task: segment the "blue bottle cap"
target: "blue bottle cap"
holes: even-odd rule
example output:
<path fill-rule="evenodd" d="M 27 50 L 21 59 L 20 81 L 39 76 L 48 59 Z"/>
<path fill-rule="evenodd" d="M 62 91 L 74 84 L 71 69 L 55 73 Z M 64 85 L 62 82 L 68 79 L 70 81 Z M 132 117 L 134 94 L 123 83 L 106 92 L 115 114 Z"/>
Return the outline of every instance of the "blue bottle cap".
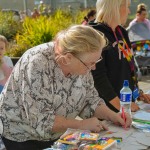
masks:
<path fill-rule="evenodd" d="M 128 80 L 124 80 L 123 86 L 129 86 L 129 84 Z"/>

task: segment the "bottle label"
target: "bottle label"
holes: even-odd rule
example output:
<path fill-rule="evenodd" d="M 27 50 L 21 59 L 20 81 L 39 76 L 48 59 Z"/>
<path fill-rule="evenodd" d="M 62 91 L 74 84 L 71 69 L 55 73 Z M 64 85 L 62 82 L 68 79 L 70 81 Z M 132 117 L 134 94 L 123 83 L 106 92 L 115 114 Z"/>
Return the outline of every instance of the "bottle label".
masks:
<path fill-rule="evenodd" d="M 123 102 L 131 102 L 132 96 L 132 94 L 120 94 L 120 100 Z"/>

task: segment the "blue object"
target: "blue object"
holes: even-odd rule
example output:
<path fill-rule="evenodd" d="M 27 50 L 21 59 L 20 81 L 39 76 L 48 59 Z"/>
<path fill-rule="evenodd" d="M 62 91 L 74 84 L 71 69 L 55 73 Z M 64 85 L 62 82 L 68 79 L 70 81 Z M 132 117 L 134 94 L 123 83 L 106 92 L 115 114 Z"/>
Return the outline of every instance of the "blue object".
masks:
<path fill-rule="evenodd" d="M 130 88 L 129 89 L 129 84 L 128 80 L 124 80 L 123 87 L 120 92 L 120 98 L 121 102 L 125 102 L 128 103 L 126 102 L 130 103 L 132 98 L 132 92 Z"/>
<path fill-rule="evenodd" d="M 1 93 L 4 87 L 5 86 L 0 85 L 0 93 Z"/>
<path fill-rule="evenodd" d="M 133 95 L 134 103 L 140 95 L 139 93 L 139 89 L 137 88 L 135 88 L 132 94 Z"/>
<path fill-rule="evenodd" d="M 121 107 L 120 111 L 122 112 L 122 108 L 125 108 L 123 109 L 125 112 L 129 112 L 127 113 L 131 114 L 131 107 L 132 93 L 131 89 L 129 88 L 129 84 L 128 80 L 124 80 L 123 87 L 120 91 L 120 103 Z"/>
<path fill-rule="evenodd" d="M 148 44 L 144 44 L 144 48 L 147 50 L 149 46 Z"/>
<path fill-rule="evenodd" d="M 123 87 L 127 86 L 128 88 L 129 84 L 128 80 L 124 80 Z"/>

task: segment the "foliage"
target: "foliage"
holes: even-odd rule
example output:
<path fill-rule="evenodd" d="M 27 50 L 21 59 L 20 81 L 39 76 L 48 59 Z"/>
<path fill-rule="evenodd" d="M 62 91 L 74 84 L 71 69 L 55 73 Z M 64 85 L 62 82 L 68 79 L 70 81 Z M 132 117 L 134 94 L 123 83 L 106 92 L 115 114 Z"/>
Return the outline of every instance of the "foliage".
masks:
<path fill-rule="evenodd" d="M 21 24 L 20 22 L 16 22 L 13 18 L 13 14 L 9 12 L 6 13 L 5 11 L 5 13 L 0 11 L 0 34 L 5 36 L 9 41 L 13 39 L 16 35 L 16 34 L 20 29 L 21 28 Z"/>
<path fill-rule="evenodd" d="M 78 11 L 76 14 L 75 19 L 75 23 L 77 24 L 81 24 L 84 18 L 87 14 L 89 11 L 89 9 L 85 9 L 87 10 Z"/>
<path fill-rule="evenodd" d="M 41 17 L 37 19 L 27 18 L 25 19 L 23 23 L 22 32 L 18 32 L 16 36 L 16 45 L 15 45 L 9 50 L 8 55 L 14 56 L 17 57 L 21 56 L 26 50 L 30 48 L 40 44 L 43 43 L 47 42 L 52 40 L 52 28 L 51 28 L 49 19 L 48 19 L 44 17 Z"/>
<path fill-rule="evenodd" d="M 51 17 L 50 15 L 50 20 L 53 22 L 50 22 L 54 25 L 53 26 L 57 27 L 55 28 L 56 32 L 57 32 L 61 30 L 66 28 L 67 27 L 71 24 L 72 24 L 73 19 L 72 14 L 68 11 L 63 11 L 60 9 L 58 9 Z"/>
<path fill-rule="evenodd" d="M 16 57 L 20 57 L 26 50 L 37 45 L 47 42 L 51 41 L 57 33 L 61 30 L 68 28 L 70 25 L 75 24 L 81 24 L 86 12 L 83 11 L 77 12 L 74 14 L 68 11 L 64 11 L 59 9 L 52 15 L 48 17 L 42 16 L 36 19 L 30 18 L 26 18 L 23 23 L 21 33 L 20 30 L 18 32 L 15 39 L 16 40 L 16 44 L 11 46 L 11 47 L 7 54 L 10 56 Z"/>

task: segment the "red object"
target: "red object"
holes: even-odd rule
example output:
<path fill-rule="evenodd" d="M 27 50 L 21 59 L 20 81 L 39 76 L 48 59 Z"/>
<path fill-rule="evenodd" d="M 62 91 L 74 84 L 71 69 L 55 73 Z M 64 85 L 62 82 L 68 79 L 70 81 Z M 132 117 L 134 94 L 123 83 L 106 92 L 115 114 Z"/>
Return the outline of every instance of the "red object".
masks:
<path fill-rule="evenodd" d="M 126 118 L 125 114 L 124 107 L 122 107 L 122 112 L 121 116 L 126 123 Z M 126 128 L 125 125 L 124 128 Z"/>

